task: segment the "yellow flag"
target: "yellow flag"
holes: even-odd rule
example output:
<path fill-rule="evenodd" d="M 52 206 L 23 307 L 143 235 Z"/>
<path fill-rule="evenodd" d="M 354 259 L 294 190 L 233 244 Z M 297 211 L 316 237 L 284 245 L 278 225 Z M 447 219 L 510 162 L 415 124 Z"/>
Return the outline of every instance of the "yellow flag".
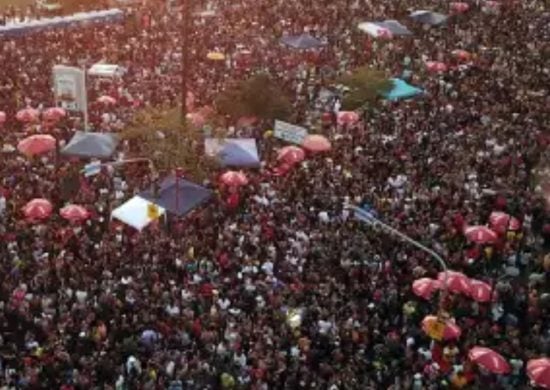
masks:
<path fill-rule="evenodd" d="M 147 217 L 153 220 L 158 218 L 159 216 L 159 207 L 152 203 L 149 203 L 147 207 Z"/>

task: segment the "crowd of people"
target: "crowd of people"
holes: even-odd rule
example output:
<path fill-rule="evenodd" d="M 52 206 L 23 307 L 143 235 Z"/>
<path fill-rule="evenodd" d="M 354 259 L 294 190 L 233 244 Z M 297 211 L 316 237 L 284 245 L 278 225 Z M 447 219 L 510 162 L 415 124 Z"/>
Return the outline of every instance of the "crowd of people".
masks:
<path fill-rule="evenodd" d="M 316 128 L 332 141 L 332 151 L 310 157 L 283 176 L 270 176 L 265 168 L 247 171 L 251 183 L 241 189 L 240 205 L 233 210 L 217 198 L 168 229 L 160 224 L 138 232 L 110 223 L 110 210 L 134 193 L 137 180 L 123 171 L 105 172 L 87 179 L 72 200 L 95 211 L 91 220 L 74 227 L 55 215 L 39 225 L 25 220 L 20 208 L 32 198 L 46 198 L 63 205 L 52 157 L 30 158 L 5 150 L 0 161 L 0 389 L 435 389 L 452 388 L 527 389 L 533 386 L 525 372 L 526 360 L 550 355 L 549 281 L 550 222 L 547 205 L 536 191 L 535 170 L 548 159 L 550 109 L 546 2 L 502 0 L 497 9 L 487 13 L 483 1 L 471 1 L 469 12 L 452 16 L 444 26 L 426 28 L 407 19 L 411 10 L 429 8 L 448 13 L 447 5 L 425 1 L 323 0 L 217 0 L 215 18 L 194 18 L 188 48 L 191 57 L 190 84 L 197 106 L 212 105 L 220 92 L 257 71 L 267 72 L 290 95 L 293 105 L 293 123 Z M 54 105 L 50 72 L 55 64 L 86 66 L 102 61 L 128 69 L 120 82 L 91 84 L 90 101 L 104 92 L 118 99 L 115 106 L 90 104 L 90 127 L 104 132 L 119 129 L 141 108 L 178 105 L 181 81 L 181 12 L 159 0 L 128 9 L 124 23 L 98 24 L 38 32 L 0 40 L 0 108 L 9 117 L 0 132 L 2 145 L 15 145 L 26 133 L 44 130 L 15 122 L 15 113 L 28 105 L 40 109 Z M 419 277 L 436 277 L 440 269 L 426 253 L 382 231 L 362 226 L 343 204 L 370 205 L 385 222 L 440 253 L 451 269 L 490 283 L 496 291 L 493 303 L 479 303 L 453 293 L 443 305 L 463 331 L 460 339 L 446 343 L 433 342 L 421 329 L 422 317 L 438 312 L 437 295 L 428 302 L 412 294 L 411 283 Z M 426 92 L 421 98 L 395 102 L 379 100 L 358 124 L 346 125 L 317 120 L 333 106 L 319 103 L 319 93 L 335 76 L 367 64 L 395 77 L 403 75 Z M 504 211 L 522 221 L 522 231 L 502 237 L 497 246 L 481 247 L 464 238 L 464 225 L 485 225 L 492 211 Z M 473 345 L 487 346 L 502 354 L 513 367 L 509 375 L 493 375 L 471 363 L 466 354 Z M 327 42 L 312 62 L 304 63 L 279 41 L 282 35 L 307 32 Z M 414 36 L 377 40 L 356 29 L 359 21 L 396 19 L 408 25 Z M 241 132 L 257 139 L 265 166 L 273 165 L 282 141 L 263 135 L 274 123 L 261 122 Z M 424 69 L 426 59 L 449 63 L 450 70 L 436 75 Z M 248 67 L 235 66 L 233 56 L 243 48 L 252 52 Z M 473 54 L 471 62 L 459 66 L 450 54 L 459 48 Z M 64 120 L 62 135 L 69 139 L 82 121 Z M 223 52 L 228 60 L 218 65 L 206 59 L 209 51 Z"/>

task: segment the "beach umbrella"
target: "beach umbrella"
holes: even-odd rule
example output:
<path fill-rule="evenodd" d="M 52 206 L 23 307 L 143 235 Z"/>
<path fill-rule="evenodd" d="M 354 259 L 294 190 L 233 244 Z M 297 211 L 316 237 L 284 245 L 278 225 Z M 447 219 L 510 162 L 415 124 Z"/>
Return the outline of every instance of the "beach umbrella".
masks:
<path fill-rule="evenodd" d="M 426 68 L 431 72 L 438 73 L 447 71 L 448 69 L 447 65 L 445 63 L 436 61 L 426 61 L 425 64 Z"/>
<path fill-rule="evenodd" d="M 66 112 L 63 108 L 59 107 L 53 107 L 46 109 L 43 113 L 43 117 L 45 120 L 52 121 L 57 121 L 66 116 Z"/>
<path fill-rule="evenodd" d="M 329 151 L 332 147 L 330 142 L 325 136 L 312 134 L 305 137 L 305 138 L 302 144 L 302 147 L 309 151 L 314 152 L 320 152 Z"/>
<path fill-rule="evenodd" d="M 428 315 L 423 319 L 421 324 L 423 330 L 427 335 L 436 340 L 455 340 L 459 338 L 461 334 L 461 330 L 459 326 L 455 324 L 453 320 L 441 320 L 436 316 L 432 315 Z"/>
<path fill-rule="evenodd" d="M 46 219 L 51 215 L 53 208 L 52 204 L 48 200 L 40 198 L 32 200 L 25 205 L 22 210 L 26 218 L 33 220 Z"/>
<path fill-rule="evenodd" d="M 518 231 L 521 227 L 521 222 L 517 218 L 513 217 L 506 213 L 498 211 L 495 211 L 490 214 L 489 220 L 489 224 L 491 229 L 499 233 L 504 233 L 508 231 Z"/>
<path fill-rule="evenodd" d="M 430 278 L 422 278 L 414 281 L 412 285 L 412 289 L 415 295 L 416 295 L 427 300 L 431 299 L 433 293 L 441 288 L 441 282 Z"/>
<path fill-rule="evenodd" d="M 492 297 L 492 287 L 488 284 L 482 281 L 474 279 L 470 279 L 468 291 L 465 293 L 473 299 L 478 302 L 489 302 Z"/>
<path fill-rule="evenodd" d="M 526 370 L 528 376 L 535 385 L 542 388 L 550 389 L 550 358 L 539 358 L 537 359 L 532 359 L 527 362 Z"/>
<path fill-rule="evenodd" d="M 462 273 L 454 271 L 447 271 L 447 290 L 456 293 L 467 293 L 469 290 L 469 282 L 470 282 L 468 277 Z M 443 290 L 443 285 L 445 282 L 445 271 L 439 273 L 437 280 L 441 283 L 441 287 Z"/>
<path fill-rule="evenodd" d="M 39 134 L 37 135 L 33 135 L 26 138 L 19 142 L 17 149 L 22 153 L 28 156 L 32 156 L 41 154 L 49 152 L 55 149 L 56 145 L 56 140 L 53 136 L 45 134 Z"/>
<path fill-rule="evenodd" d="M 90 212 L 85 208 L 81 206 L 77 205 L 67 205 L 60 210 L 60 214 L 63 218 L 73 222 L 86 221 L 90 216 Z"/>
<path fill-rule="evenodd" d="M 248 184 L 248 179 L 244 173 L 239 171 L 228 171 L 226 172 L 220 176 L 220 181 L 224 184 L 228 186 L 234 187 L 243 186 L 247 184 Z"/>
<path fill-rule="evenodd" d="M 489 348 L 476 346 L 469 350 L 468 356 L 470 360 L 483 368 L 488 371 L 495 374 L 508 374 L 511 370 L 509 363 L 505 360 L 503 356 Z"/>
<path fill-rule="evenodd" d="M 353 111 L 339 111 L 337 115 L 337 123 L 340 125 L 352 125 L 356 123 L 360 120 L 359 114 Z"/>
<path fill-rule="evenodd" d="M 478 225 L 479 226 L 469 226 L 464 229 L 464 234 L 466 238 L 470 241 L 480 244 L 489 244 L 494 243 L 498 241 L 498 235 L 492 230 L 486 226 L 482 226 Z"/>
<path fill-rule="evenodd" d="M 100 96 L 97 100 L 97 102 L 107 105 L 113 105 L 117 103 L 116 99 L 112 97 L 107 95 L 102 95 L 104 96 Z"/>
<path fill-rule="evenodd" d="M 292 146 L 287 146 L 282 148 L 278 153 L 277 160 L 284 162 L 284 163 L 292 165 L 300 162 L 305 159 L 305 154 L 304 150 L 299 147 L 291 145 Z"/>
<path fill-rule="evenodd" d="M 21 110 L 16 113 L 16 118 L 18 121 L 26 123 L 31 122 L 37 121 L 39 116 L 39 111 L 32 108 L 26 108 Z"/>
<path fill-rule="evenodd" d="M 378 24 L 374 22 L 363 22 L 358 25 L 359 30 L 360 30 L 375 38 L 390 39 L 392 38 L 392 32 L 388 28 Z"/>
<path fill-rule="evenodd" d="M 225 60 L 225 56 L 223 53 L 219 52 L 209 52 L 207 55 L 207 59 L 214 61 L 221 61 Z"/>
<path fill-rule="evenodd" d="M 447 16 L 440 13 L 424 10 L 413 11 L 409 16 L 415 21 L 423 24 L 435 26 L 443 23 L 447 20 Z"/>

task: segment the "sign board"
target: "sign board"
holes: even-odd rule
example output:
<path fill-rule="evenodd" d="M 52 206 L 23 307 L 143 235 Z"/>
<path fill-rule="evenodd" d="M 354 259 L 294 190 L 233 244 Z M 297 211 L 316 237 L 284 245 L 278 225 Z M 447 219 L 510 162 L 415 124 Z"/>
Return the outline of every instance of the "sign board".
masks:
<path fill-rule="evenodd" d="M 308 130 L 303 127 L 295 125 L 279 120 L 275 120 L 274 131 L 274 137 L 296 144 L 301 145 L 304 139 L 308 134 Z"/>
<path fill-rule="evenodd" d="M 69 111 L 75 111 L 86 112 L 87 108 L 87 102 L 85 76 L 85 71 L 79 68 L 60 65 L 53 66 L 53 79 L 54 93 L 56 104 L 57 105 Z"/>

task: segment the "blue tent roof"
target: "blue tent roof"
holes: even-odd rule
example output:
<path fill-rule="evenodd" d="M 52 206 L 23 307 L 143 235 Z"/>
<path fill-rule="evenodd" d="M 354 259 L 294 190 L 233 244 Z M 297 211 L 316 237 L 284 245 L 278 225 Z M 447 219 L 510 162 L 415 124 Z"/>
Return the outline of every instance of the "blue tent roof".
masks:
<path fill-rule="evenodd" d="M 61 153 L 65 155 L 75 156 L 89 158 L 108 158 L 112 156 L 116 149 L 118 142 L 118 137 L 114 134 L 108 133 L 86 132 L 77 131 L 68 144 L 62 149 Z"/>
<path fill-rule="evenodd" d="M 184 216 L 197 207 L 208 200 L 212 195 L 211 191 L 199 185 L 182 178 L 178 179 L 176 184 L 176 176 L 170 175 L 161 182 L 155 198 L 153 187 L 140 193 L 139 196 L 161 207 L 178 216 Z"/>
<path fill-rule="evenodd" d="M 397 100 L 406 99 L 414 97 L 423 93 L 422 89 L 415 87 L 409 84 L 403 80 L 397 78 L 393 78 L 393 88 L 389 91 L 383 94 L 384 97 L 389 100 Z"/>
<path fill-rule="evenodd" d="M 302 34 L 295 36 L 285 36 L 281 38 L 281 42 L 286 45 L 296 49 L 310 49 L 317 48 L 324 45 L 322 41 L 308 34 Z"/>
<path fill-rule="evenodd" d="M 242 167 L 260 167 L 260 162 L 256 142 L 254 138 L 227 138 L 222 140 L 211 138 L 205 139 L 205 150 L 207 155 L 214 156 L 218 158 L 223 166 Z"/>

